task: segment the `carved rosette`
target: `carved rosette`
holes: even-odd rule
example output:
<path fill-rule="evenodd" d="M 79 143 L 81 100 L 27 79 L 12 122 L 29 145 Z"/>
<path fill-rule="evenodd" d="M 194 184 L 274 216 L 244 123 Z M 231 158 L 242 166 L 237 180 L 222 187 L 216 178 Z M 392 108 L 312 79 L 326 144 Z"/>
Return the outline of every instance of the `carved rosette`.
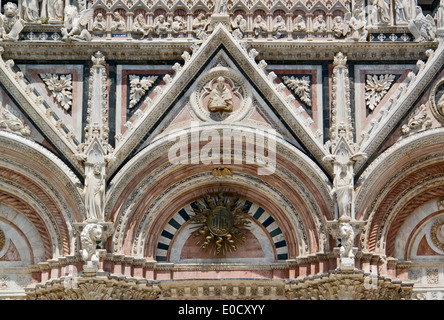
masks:
<path fill-rule="evenodd" d="M 227 67 L 218 66 L 213 68 L 199 79 L 191 96 L 190 103 L 192 109 L 200 120 L 205 121 L 217 122 L 224 121 L 238 121 L 243 119 L 248 113 L 252 104 L 251 93 L 251 88 L 242 75 L 237 71 Z M 232 109 L 228 112 L 212 112 L 209 108 L 209 100 L 212 92 L 221 78 L 224 79 L 226 89 L 228 90 L 232 100 Z"/>
<path fill-rule="evenodd" d="M 366 83 L 365 88 L 365 98 L 367 107 L 372 111 L 373 111 L 382 99 L 387 93 L 390 89 L 395 79 L 395 75 L 389 74 L 383 75 L 367 75 Z"/>
<path fill-rule="evenodd" d="M 56 74 L 44 73 L 39 75 L 40 76 L 53 96 L 63 108 L 67 111 L 71 108 L 72 104 L 72 88 L 73 90 L 72 81 L 72 74 Z"/>

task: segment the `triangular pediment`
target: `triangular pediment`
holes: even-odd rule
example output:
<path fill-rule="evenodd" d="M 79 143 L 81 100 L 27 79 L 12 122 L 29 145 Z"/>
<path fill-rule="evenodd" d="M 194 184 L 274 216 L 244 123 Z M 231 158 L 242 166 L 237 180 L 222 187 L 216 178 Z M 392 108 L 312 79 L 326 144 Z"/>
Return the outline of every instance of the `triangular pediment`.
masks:
<path fill-rule="evenodd" d="M 233 38 L 228 30 L 220 23 L 208 39 L 202 43 L 195 43 L 191 45 L 192 52 L 185 52 L 182 56 L 185 61 L 184 65 L 177 63 L 174 66 L 175 73 L 165 81 L 165 85 L 157 92 L 144 112 L 139 114 L 131 125 L 131 130 L 126 131 L 116 142 L 115 151 L 116 160 L 108 169 L 111 174 L 126 160 L 151 141 L 155 135 L 172 128 L 180 126 L 180 122 L 195 120 L 200 121 L 234 123 L 236 122 L 272 128 L 319 163 L 326 154 L 323 145 L 321 130 L 315 130 L 312 126 L 313 122 L 302 108 L 296 108 L 294 104 L 294 98 L 276 77 L 275 73 L 266 71 L 266 61 L 256 61 L 257 52 L 253 49 L 247 50 L 247 42 L 240 42 Z M 216 78 L 220 75 L 225 78 L 227 86 L 233 95 L 233 112 L 221 119 L 215 118 L 208 109 L 208 95 L 210 91 L 216 84 Z M 250 108 L 254 103 L 256 108 Z"/>

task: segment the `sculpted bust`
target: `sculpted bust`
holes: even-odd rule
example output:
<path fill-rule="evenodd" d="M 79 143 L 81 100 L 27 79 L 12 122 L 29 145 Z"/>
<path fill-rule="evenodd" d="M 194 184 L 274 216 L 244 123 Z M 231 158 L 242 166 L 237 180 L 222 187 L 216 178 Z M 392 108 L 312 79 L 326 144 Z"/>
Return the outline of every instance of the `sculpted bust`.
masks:
<path fill-rule="evenodd" d="M 232 101 L 232 97 L 231 93 L 225 84 L 225 78 L 221 76 L 217 78 L 217 84 L 215 88 L 211 91 L 208 103 L 208 108 L 210 112 L 232 112 L 233 110 Z"/>

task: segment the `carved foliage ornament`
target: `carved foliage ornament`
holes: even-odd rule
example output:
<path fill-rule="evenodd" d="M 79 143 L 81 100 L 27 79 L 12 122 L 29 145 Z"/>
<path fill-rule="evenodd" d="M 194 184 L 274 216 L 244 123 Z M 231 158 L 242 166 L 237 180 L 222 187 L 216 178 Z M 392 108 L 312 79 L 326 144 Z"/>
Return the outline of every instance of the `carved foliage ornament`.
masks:
<path fill-rule="evenodd" d="M 129 108 L 134 108 L 136 105 L 158 78 L 157 76 L 145 76 L 141 77 L 136 75 L 129 75 L 130 87 L 130 101 Z"/>
<path fill-rule="evenodd" d="M 207 250 L 214 255 L 225 254 L 232 251 L 236 251 L 239 243 L 245 240 L 245 235 L 242 231 L 247 230 L 247 226 L 251 221 L 248 217 L 248 210 L 246 204 L 236 195 L 230 196 L 220 191 L 219 193 L 214 195 L 206 194 L 203 199 L 196 201 L 196 205 L 193 209 L 195 214 L 191 219 L 192 223 L 197 224 L 197 229 L 193 235 L 201 238 L 198 243 L 201 244 L 201 248 Z"/>
<path fill-rule="evenodd" d="M 285 76 L 281 78 L 283 79 L 285 85 L 292 90 L 293 90 L 297 97 L 299 97 L 303 103 L 304 102 L 307 106 L 312 106 L 311 97 L 311 93 L 310 78 L 307 76 L 298 77 L 290 76 L 292 77 Z"/>
<path fill-rule="evenodd" d="M 369 109 L 373 111 L 391 87 L 395 79 L 395 75 L 386 74 L 384 75 L 367 75 L 367 78 L 365 88 L 365 96 L 366 104 Z"/>
<path fill-rule="evenodd" d="M 430 118 L 427 114 L 426 106 L 423 104 L 419 107 L 418 107 L 410 117 L 407 124 L 402 126 L 402 132 L 405 136 L 406 135 L 412 132 L 412 130 L 418 131 L 422 131 L 426 129 L 432 125 L 432 122 Z"/>
<path fill-rule="evenodd" d="M 0 128 L 7 128 L 13 131 L 18 132 L 25 136 L 31 136 L 30 128 L 26 125 L 25 125 L 21 115 L 13 109 L 8 105 L 4 106 L 0 104 Z"/>
<path fill-rule="evenodd" d="M 48 73 L 39 74 L 54 98 L 59 102 L 60 106 L 64 108 L 67 112 L 71 108 L 72 104 L 72 78 L 71 74 L 60 74 L 60 75 Z"/>

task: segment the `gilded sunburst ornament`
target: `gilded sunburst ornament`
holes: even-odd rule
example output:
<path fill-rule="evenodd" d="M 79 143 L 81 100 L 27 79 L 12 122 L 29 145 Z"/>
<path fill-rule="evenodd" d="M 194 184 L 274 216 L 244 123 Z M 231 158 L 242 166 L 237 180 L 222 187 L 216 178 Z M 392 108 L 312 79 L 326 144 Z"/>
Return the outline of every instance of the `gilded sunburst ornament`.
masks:
<path fill-rule="evenodd" d="M 191 217 L 191 222 L 198 225 L 196 230 L 193 235 L 201 238 L 198 243 L 201 244 L 201 248 L 207 250 L 211 253 L 216 255 L 223 254 L 237 250 L 237 246 L 246 239 L 245 235 L 242 231 L 248 230 L 247 226 L 251 221 L 249 217 L 247 204 L 236 195 L 227 195 L 221 191 L 217 194 L 207 194 L 201 199 L 195 202 L 195 207 L 193 208 L 195 215 Z"/>

